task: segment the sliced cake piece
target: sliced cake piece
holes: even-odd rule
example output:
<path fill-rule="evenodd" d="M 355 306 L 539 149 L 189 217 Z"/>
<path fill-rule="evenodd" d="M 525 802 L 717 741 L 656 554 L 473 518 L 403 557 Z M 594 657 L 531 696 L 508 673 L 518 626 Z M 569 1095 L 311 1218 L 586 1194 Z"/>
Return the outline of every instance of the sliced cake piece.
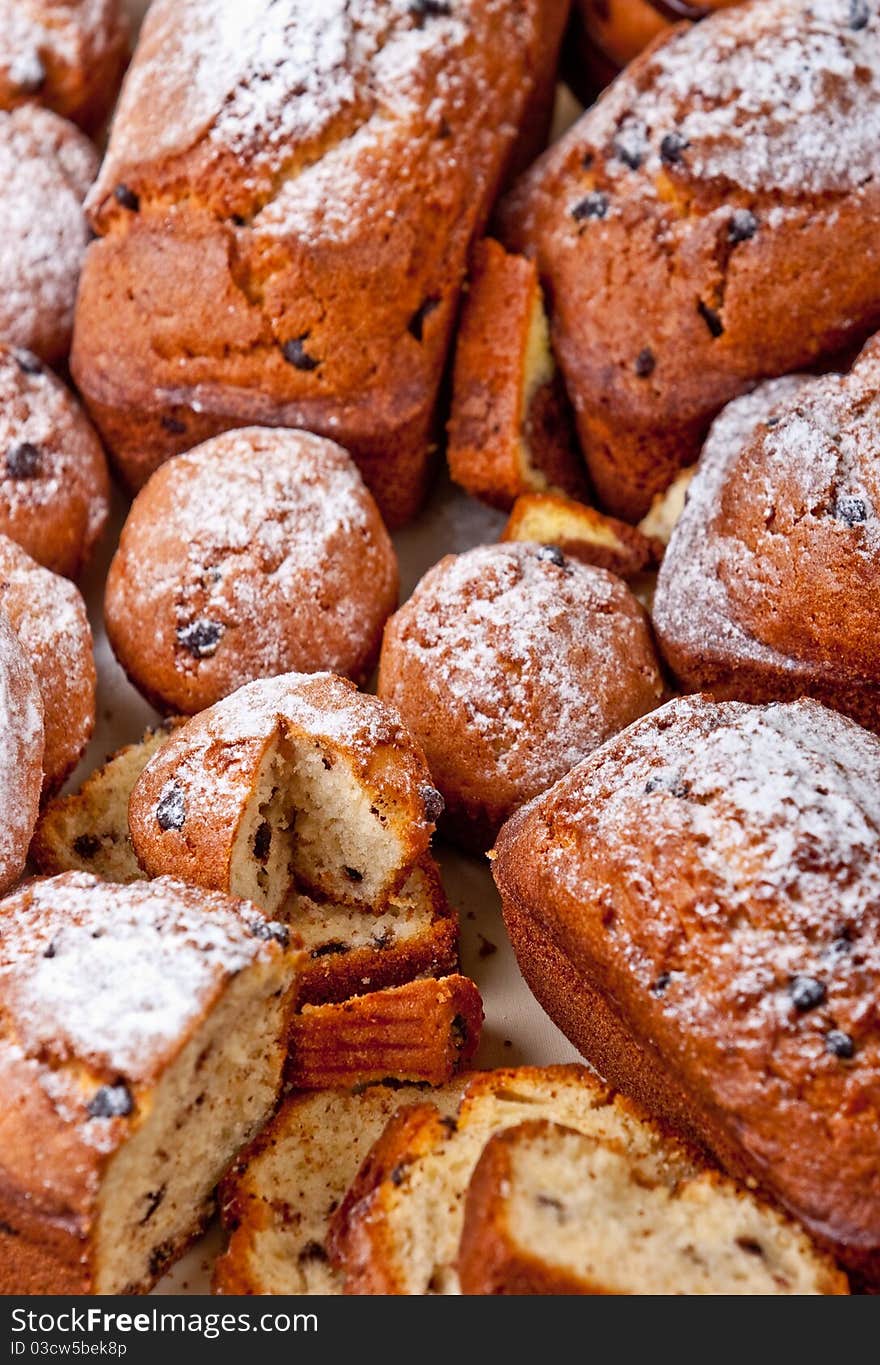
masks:
<path fill-rule="evenodd" d="M 286 949 L 287 931 L 247 903 L 164 879 L 119 887 L 78 872 L 31 883 L 0 904 L 0 1290 L 8 1294 L 146 1292 L 200 1231 L 213 1211 L 215 1186 L 242 1145 L 250 1140 L 275 1108 L 281 1084 L 291 1006 L 301 954 Z"/>
<path fill-rule="evenodd" d="M 426 850 L 443 802 L 432 785 L 425 758 L 393 707 L 331 674 L 290 674 L 249 684 L 182 725 L 146 766 L 133 791 L 129 809 L 130 836 L 138 859 L 149 875 L 176 875 L 194 884 L 248 898 L 272 915 L 282 914 L 299 891 L 333 903 L 378 912 L 400 888 Z"/>
<path fill-rule="evenodd" d="M 639 523 L 639 530 L 647 537 L 663 547 L 668 545 L 674 530 L 684 510 L 690 485 L 697 471 L 697 465 L 693 464 L 682 470 L 664 491 L 655 495 L 649 510 Z"/>
<path fill-rule="evenodd" d="M 127 883 L 144 878 L 131 843 L 128 824 L 128 808 L 131 792 L 145 765 L 164 743 L 173 729 L 184 721 L 171 717 L 157 727 L 147 730 L 141 742 L 126 746 L 115 753 L 89 776 L 77 792 L 50 800 L 41 814 L 30 849 L 30 857 L 43 875 L 54 875 L 69 871 L 86 871 L 112 882 Z"/>
<path fill-rule="evenodd" d="M 502 541 L 524 541 L 556 546 L 571 557 L 610 571 L 624 578 L 629 578 L 656 564 L 662 556 L 662 544 L 650 539 L 637 528 L 602 513 L 589 505 L 551 493 L 535 493 L 519 496 L 501 537 Z"/>
<path fill-rule="evenodd" d="M 583 497 L 587 490 L 586 472 L 578 450 L 567 398 L 551 351 L 549 325 L 535 263 L 522 256 L 509 254 L 496 242 L 487 238 L 476 247 L 457 340 L 447 452 L 452 479 L 472 494 L 506 510 L 522 492 L 556 490 Z"/>
<path fill-rule="evenodd" d="M 416 1090 L 398 1086 L 376 1085 L 358 1091 L 330 1090 L 288 1098 L 270 1123 L 236 1162 L 220 1187 L 220 1210 L 224 1226 L 231 1235 L 225 1252 L 214 1265 L 214 1291 L 223 1294 L 342 1294 L 343 1278 L 330 1262 L 327 1245 L 328 1224 L 363 1160 L 393 1114 Z M 455 1111 L 464 1085 L 463 1078 L 430 1093 L 437 1110 L 448 1114 Z"/>
<path fill-rule="evenodd" d="M 790 1294 L 847 1294 L 847 1280 L 830 1258 L 816 1250 L 804 1230 L 714 1170 L 697 1169 L 689 1176 L 645 1162 L 634 1149 L 540 1119 L 505 1130 L 490 1138 L 472 1176 L 467 1194 L 458 1266 L 462 1293 L 478 1295 L 554 1294 L 747 1295 Z"/>
<path fill-rule="evenodd" d="M 330 1243 L 335 1265 L 345 1274 L 345 1292 L 367 1294 L 459 1293 L 458 1262 L 467 1191 L 482 1152 L 493 1135 L 526 1122 L 542 1119 L 627 1151 L 631 1169 L 650 1181 L 671 1188 L 706 1171 L 704 1159 L 647 1118 L 639 1108 L 614 1092 L 583 1066 L 556 1066 L 479 1073 L 468 1083 L 454 1124 L 429 1103 L 402 1109 L 395 1115 L 365 1161 L 331 1224 Z"/>
<path fill-rule="evenodd" d="M 304 1006 L 291 1023 L 286 1081 L 297 1090 L 349 1087 L 386 1079 L 440 1085 L 471 1059 L 478 1048 L 483 1016 L 482 1001 L 476 985 L 467 977 L 455 975 L 438 980 L 419 980 L 362 995 L 340 1003 Z"/>

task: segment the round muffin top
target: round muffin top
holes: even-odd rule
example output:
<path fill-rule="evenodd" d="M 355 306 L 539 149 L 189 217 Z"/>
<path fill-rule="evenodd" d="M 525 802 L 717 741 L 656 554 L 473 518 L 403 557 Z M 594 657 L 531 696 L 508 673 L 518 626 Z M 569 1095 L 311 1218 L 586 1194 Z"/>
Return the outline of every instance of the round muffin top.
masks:
<path fill-rule="evenodd" d="M 0 612 L 0 807 L 4 815 L 0 823 L 0 893 L 5 892 L 23 872 L 29 844 L 37 818 L 42 779 L 42 762 L 44 738 L 42 701 L 34 672 L 15 633 L 4 615 Z"/>
<path fill-rule="evenodd" d="M 22 103 L 37 102 L 89 128 L 95 128 L 112 103 L 124 63 L 129 31 L 122 0 L 0 0 L 0 108 L 11 108 Z"/>
<path fill-rule="evenodd" d="M 848 375 L 833 374 L 798 384 L 791 380 L 789 393 L 731 459 L 710 528 L 718 538 L 717 567 L 734 617 L 754 638 L 792 658 L 837 666 L 860 675 L 876 677 L 880 668 L 876 617 L 880 571 L 880 346 L 871 342 Z"/>
<path fill-rule="evenodd" d="M 45 567 L 69 577 L 77 576 L 88 560 L 106 522 L 109 504 L 109 479 L 105 458 L 99 439 L 71 393 L 30 351 L 0 345 L 0 533 L 6 534 Z"/>
<path fill-rule="evenodd" d="M 253 679 L 291 672 L 332 671 L 364 682 L 376 660 L 382 627 L 397 601 L 397 559 L 377 508 L 349 454 L 333 443 L 310 433 L 278 429 L 251 428 L 223 434 L 161 466 L 137 497 L 126 522 L 107 581 L 106 616 L 113 649 L 138 687 L 161 707 L 194 714 Z"/>
<path fill-rule="evenodd" d="M 98 168 L 98 155 L 93 145 L 76 127 L 47 110 L 28 104 L 0 114 L 0 180 L 6 188 L 0 199 L 0 340 L 31 349 L 48 362 L 63 359 L 69 349 L 79 271 L 90 236 L 82 204 Z"/>
<path fill-rule="evenodd" d="M 508 543 L 477 548 L 442 560 L 428 572 L 386 629 L 379 678 L 379 694 L 394 702 L 425 750 L 431 772 L 451 811 L 472 805 L 490 808 L 501 817 L 544 789 L 609 736 L 660 702 L 663 686 L 644 612 L 623 582 L 607 572 L 565 557 L 556 547 Z"/>

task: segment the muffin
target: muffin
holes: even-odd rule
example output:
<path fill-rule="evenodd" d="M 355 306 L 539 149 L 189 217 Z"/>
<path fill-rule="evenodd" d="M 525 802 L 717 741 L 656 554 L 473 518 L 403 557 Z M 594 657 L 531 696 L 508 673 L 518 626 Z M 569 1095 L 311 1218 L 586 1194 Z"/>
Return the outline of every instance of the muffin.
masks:
<path fill-rule="evenodd" d="M 364 683 L 375 665 L 384 623 L 397 604 L 397 559 L 375 504 L 348 454 L 332 442 L 303 432 L 252 428 L 222 435 L 165 464 L 138 495 L 130 511 L 108 577 L 105 601 L 106 628 L 115 654 L 136 686 L 160 710 L 194 715 L 251 680 L 292 672 L 332 671 Z"/>
<path fill-rule="evenodd" d="M 0 110 L 27 103 L 40 103 L 90 131 L 96 131 L 112 107 L 128 55 L 128 27 L 123 0 L 0 0 Z"/>
<path fill-rule="evenodd" d="M 877 432 L 880 421 L 880 344 L 873 342 L 848 373 L 812 378 L 792 376 L 766 384 L 731 404 L 715 422 L 660 572 L 654 606 L 654 623 L 663 653 L 682 688 L 756 701 L 811 695 L 875 729 L 880 723 L 880 654 L 876 632 L 876 604 L 880 581 L 880 483 L 878 479 Z"/>
<path fill-rule="evenodd" d="M 0 223 L 0 342 L 27 348 L 52 364 L 65 359 L 70 348 L 78 280 L 90 235 L 82 203 L 99 167 L 95 147 L 75 126 L 40 106 L 26 105 L 0 112 Z"/>
<path fill-rule="evenodd" d="M 662 701 L 663 684 L 646 616 L 624 583 L 608 572 L 565 557 L 558 547 L 505 543 L 443 558 L 424 578 L 386 627 L 379 670 L 379 695 L 395 705 L 424 750 L 434 780 L 447 806 L 441 829 L 469 850 L 485 850 L 508 815 L 545 789 L 605 739 Z"/>
<path fill-rule="evenodd" d="M 43 774 L 42 765 L 44 738 L 42 701 L 35 673 L 6 617 L 0 612 L 0 798 L 4 817 L 0 825 L 0 895 L 11 888 L 24 871 L 28 848 L 37 819 Z"/>
<path fill-rule="evenodd" d="M 42 566 L 69 577 L 78 577 L 86 565 L 105 526 L 109 507 L 109 480 L 104 453 L 96 434 L 72 394 L 32 352 L 0 345 L 0 532 L 11 538 Z"/>

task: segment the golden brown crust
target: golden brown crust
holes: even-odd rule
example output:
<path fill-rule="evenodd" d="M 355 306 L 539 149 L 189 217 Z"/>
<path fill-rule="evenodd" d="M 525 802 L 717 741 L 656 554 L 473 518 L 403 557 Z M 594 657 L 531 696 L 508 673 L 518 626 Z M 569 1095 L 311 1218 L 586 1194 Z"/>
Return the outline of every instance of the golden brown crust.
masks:
<path fill-rule="evenodd" d="M 295 1089 L 346 1088 L 390 1079 L 416 1083 L 443 1084 L 472 1058 L 478 1046 L 483 1015 L 481 996 L 473 981 L 458 974 L 438 980 L 416 980 L 403 985 L 358 996 L 341 1003 L 304 1007 L 292 1020 L 285 1080 Z"/>
<path fill-rule="evenodd" d="M 43 705 L 44 735 L 42 800 L 57 792 L 82 755 L 94 728 L 96 680 L 92 635 L 83 599 L 74 585 L 39 566 L 9 538 L 0 533 L 0 606 L 17 636 L 35 674 Z"/>
<path fill-rule="evenodd" d="M 520 494 L 552 487 L 576 497 L 587 494 L 586 474 L 577 446 L 568 402 L 549 347 L 542 293 L 533 261 L 508 253 L 496 242 L 487 238 L 475 247 L 456 343 L 451 414 L 448 426 L 447 456 L 452 479 L 477 497 L 506 510 Z"/>
<path fill-rule="evenodd" d="M 764 709 L 696 699 L 682 699 L 636 725 L 510 822 L 500 837 L 494 867 L 511 936 L 527 977 L 547 1009 L 610 1080 L 704 1141 L 734 1174 L 754 1179 L 842 1260 L 869 1278 L 877 1275 L 880 1219 L 876 1186 L 876 1029 L 861 1004 L 874 993 L 877 953 L 871 864 L 856 828 L 872 818 L 871 772 L 880 762 L 874 737 L 810 702 Z M 780 864 L 761 848 L 791 848 Z"/>
<path fill-rule="evenodd" d="M 428 847 L 434 824 L 425 807 L 437 798 L 422 754 L 402 725 L 394 707 L 358 691 L 352 683 L 329 674 L 292 674 L 249 684 L 181 726 L 148 764 L 133 790 L 128 814 L 134 851 L 149 876 L 173 875 L 193 884 L 219 890 L 229 889 L 238 827 L 254 793 L 265 754 L 280 732 L 294 739 L 303 737 L 322 749 L 330 766 L 339 753 L 351 762 L 356 778 L 400 829 L 402 852 L 396 880 L 386 888 L 387 896 L 398 890 Z M 175 818 L 167 820 L 160 810 L 162 801 L 173 797 Z"/>
<path fill-rule="evenodd" d="M 68 577 L 77 577 L 88 562 L 105 525 L 109 507 L 109 478 L 104 454 L 96 434 L 71 392 L 30 352 L 0 344 L 0 448 L 4 457 L 0 469 L 0 532 L 8 536 L 44 567 Z"/>
<path fill-rule="evenodd" d="M 0 7 L 0 109 L 9 109 L 25 103 L 36 102 L 95 133 L 109 112 L 116 95 L 128 56 L 129 27 L 122 0 L 29 0 L 2 0 Z"/>
<path fill-rule="evenodd" d="M 396 555 L 374 502 L 345 450 L 309 433 L 252 428 L 223 435 L 171 460 L 155 473 L 131 506 L 108 576 L 104 615 L 112 649 L 136 687 L 160 710 L 194 715 L 253 679 L 293 672 L 332 671 L 364 684 L 376 664 L 383 625 L 397 603 L 398 579 Z"/>
<path fill-rule="evenodd" d="M 571 48 L 565 74 L 585 103 L 590 103 L 600 89 L 671 25 L 679 22 L 699 20 L 715 9 L 725 8 L 742 0 L 574 0 L 571 30 L 568 40 Z"/>
<path fill-rule="evenodd" d="M 631 578 L 656 564 L 662 556 L 663 546 L 635 527 L 604 514 L 585 504 L 550 493 L 531 493 L 518 497 L 501 537 L 502 541 L 528 541 L 558 546 L 564 553 L 582 562 L 611 572 L 622 578 Z"/>
<path fill-rule="evenodd" d="M 554 346 L 574 405 L 588 469 L 604 506 L 627 519 L 636 520 L 681 465 L 692 461 L 713 414 L 759 377 L 789 372 L 864 336 L 880 320 L 880 197 L 875 124 L 880 97 L 879 14 L 869 6 L 865 26 L 853 20 L 849 0 L 824 0 L 818 8 L 792 0 L 754 0 L 689 28 L 681 26 L 639 56 L 596 106 L 528 173 L 502 209 L 503 240 L 533 256 L 552 296 Z M 756 82 L 772 87 L 783 62 L 790 63 L 802 95 L 779 106 L 749 99 Z"/>
<path fill-rule="evenodd" d="M 565 559 L 559 552 L 521 543 L 480 547 L 458 556 L 448 556 L 426 574 L 407 603 L 387 623 L 380 662 L 378 693 L 396 705 L 426 754 L 433 777 L 447 804 L 441 828 L 468 849 L 485 850 L 510 812 L 551 784 L 596 745 L 660 701 L 664 689 L 644 612 L 624 584 L 604 571 Z"/>
<path fill-rule="evenodd" d="M 28 848 L 38 815 L 43 773 L 42 765 L 44 745 L 43 705 L 36 675 L 13 628 L 4 615 L 0 612 L 0 807 L 4 811 L 0 827 L 0 894 L 4 894 L 18 881 L 25 869 Z"/>
<path fill-rule="evenodd" d="M 518 128 L 549 103 L 550 71 L 568 10 L 567 0 L 529 0 L 515 11 L 500 0 L 465 0 L 452 12 L 359 5 L 356 22 L 341 3 L 309 7 L 263 0 L 244 15 L 228 4 L 221 26 L 206 0 L 162 0 L 151 7 L 120 103 L 104 168 L 90 202 L 93 224 L 103 237 L 90 251 L 80 294 L 73 365 L 77 380 L 128 482 L 137 487 L 162 460 L 221 429 L 256 422 L 309 429 L 341 441 L 357 460 L 389 524 L 411 517 L 424 490 L 434 408 L 471 238 L 480 231 L 507 169 L 523 154 Z M 316 75 L 314 52 L 345 50 Z M 284 43 L 289 59 L 279 64 L 261 54 L 261 40 L 267 52 Z M 402 87 L 409 96 L 406 118 L 393 116 Z"/>

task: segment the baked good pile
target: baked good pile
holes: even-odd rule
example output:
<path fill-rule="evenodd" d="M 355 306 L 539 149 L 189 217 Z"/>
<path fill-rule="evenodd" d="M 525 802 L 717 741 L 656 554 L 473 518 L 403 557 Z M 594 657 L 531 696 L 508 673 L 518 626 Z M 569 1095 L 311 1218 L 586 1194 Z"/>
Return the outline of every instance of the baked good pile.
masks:
<path fill-rule="evenodd" d="M 153 0 L 138 33 L 124 0 L 0 0 L 0 452 L 0 1294 L 146 1294 L 219 1217 L 216 1294 L 842 1294 L 880 1291 L 880 182 L 880 0 L 520 0 Z M 481 1031 L 496 979 L 461 972 L 459 918 L 443 887 L 450 847 L 499 892 L 504 926 L 525 983 L 586 1063 L 481 1067 Z M 90 747 L 105 678 L 96 666 L 94 628 L 156 718 L 101 763 Z M 457 492 L 444 491 L 447 534 L 475 498 L 507 515 L 494 543 L 437 542 L 425 510 L 443 455 Z M 421 544 L 424 573 L 401 603 L 399 550 Z"/>

